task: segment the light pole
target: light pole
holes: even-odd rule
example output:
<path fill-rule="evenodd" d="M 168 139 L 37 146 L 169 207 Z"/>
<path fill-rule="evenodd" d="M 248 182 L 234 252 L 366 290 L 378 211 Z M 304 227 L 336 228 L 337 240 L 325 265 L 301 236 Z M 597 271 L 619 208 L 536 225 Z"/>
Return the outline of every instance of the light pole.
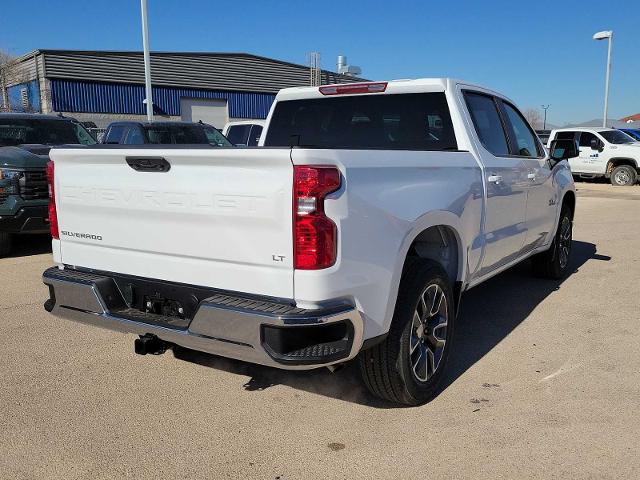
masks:
<path fill-rule="evenodd" d="M 607 127 L 608 105 L 609 87 L 611 64 L 612 39 L 613 35 L 613 31 L 601 31 L 593 35 L 593 40 L 601 40 L 608 39 L 608 50 L 607 63 L 606 74 L 605 91 L 604 110 L 603 123 L 603 127 Z"/>
<path fill-rule="evenodd" d="M 546 105 L 541 105 L 544 111 L 543 129 L 544 130 L 546 130 L 546 123 L 547 115 L 547 111 L 550 106 L 550 104 Z"/>
<path fill-rule="evenodd" d="M 149 122 L 153 122 L 153 108 L 152 93 L 151 78 L 150 65 L 149 44 L 148 37 L 147 14 L 147 0 L 141 0 L 142 31 L 143 37 L 143 51 L 145 74 L 145 98 L 144 102 L 146 107 L 147 118 Z"/>

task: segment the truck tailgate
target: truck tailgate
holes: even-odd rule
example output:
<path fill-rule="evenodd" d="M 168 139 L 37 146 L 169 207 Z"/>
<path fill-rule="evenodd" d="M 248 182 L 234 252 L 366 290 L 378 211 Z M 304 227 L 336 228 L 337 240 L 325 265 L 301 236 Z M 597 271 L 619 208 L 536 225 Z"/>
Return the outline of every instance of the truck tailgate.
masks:
<path fill-rule="evenodd" d="M 61 263 L 86 268 L 283 298 L 293 298 L 292 193 L 293 171 L 289 149 L 55 149 L 50 152 L 55 165 L 55 192 L 60 234 Z M 153 165 L 163 163 L 162 158 L 171 166 L 167 172 L 154 170 Z M 129 163 L 143 166 L 136 171 Z"/>

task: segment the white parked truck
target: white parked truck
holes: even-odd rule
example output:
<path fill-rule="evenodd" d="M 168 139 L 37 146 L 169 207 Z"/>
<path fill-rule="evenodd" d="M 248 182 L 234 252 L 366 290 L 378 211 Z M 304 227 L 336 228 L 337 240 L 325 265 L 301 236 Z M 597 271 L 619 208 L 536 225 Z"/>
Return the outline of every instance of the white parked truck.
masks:
<path fill-rule="evenodd" d="M 461 293 L 531 256 L 537 273 L 558 279 L 568 270 L 576 197 L 567 158 L 578 153 L 574 140 L 556 141 L 549 155 L 512 101 L 494 91 L 451 79 L 424 79 L 285 89 L 279 92 L 271 109 L 259 148 L 99 147 L 53 149 L 49 166 L 54 263 L 42 276 L 51 293 L 44 307 L 56 316 L 140 336 L 135 343 L 137 353 L 158 353 L 174 345 L 285 369 L 308 369 L 339 364 L 358 357 L 365 384 L 376 396 L 402 404 L 422 404 L 434 395 L 448 357 L 453 354 L 453 334 Z"/>
<path fill-rule="evenodd" d="M 617 129 L 599 128 L 581 128 L 566 128 L 553 130 L 549 137 L 549 146 L 551 141 L 558 139 L 571 139 L 579 143 L 579 155 L 569 160 L 571 171 L 576 177 L 587 178 L 607 177 L 613 185 L 618 186 L 634 185 L 640 172 L 640 143 L 629 135 Z"/>

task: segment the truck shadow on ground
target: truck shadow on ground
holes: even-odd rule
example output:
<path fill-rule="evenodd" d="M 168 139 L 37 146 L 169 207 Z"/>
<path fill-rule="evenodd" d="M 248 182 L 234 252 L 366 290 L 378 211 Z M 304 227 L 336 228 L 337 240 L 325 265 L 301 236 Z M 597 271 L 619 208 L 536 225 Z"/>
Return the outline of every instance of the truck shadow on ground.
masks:
<path fill-rule="evenodd" d="M 466 293 L 457 323 L 455 337 L 455 354 L 451 356 L 440 390 L 444 390 L 489 352 L 527 318 L 536 306 L 552 293 L 560 289 L 563 282 L 536 278 L 531 275 L 530 262 L 523 262 Z M 333 374 L 326 369 L 310 371 L 284 371 L 222 358 L 177 347 L 173 352 L 176 358 L 251 378 L 242 385 L 245 390 L 259 392 L 276 385 L 285 385 L 295 389 L 378 408 L 394 408 L 389 403 L 378 400 L 370 395 L 360 380 L 358 362 L 354 360 Z M 573 276 L 589 260 L 609 261 L 610 257 L 598 255 L 594 244 L 574 240 L 570 268 Z"/>
<path fill-rule="evenodd" d="M 12 247 L 11 252 L 7 257 L 23 257 L 47 253 L 51 253 L 52 249 L 51 240 L 51 236 L 48 234 L 31 234 L 29 235 L 14 235 L 12 242 Z"/>

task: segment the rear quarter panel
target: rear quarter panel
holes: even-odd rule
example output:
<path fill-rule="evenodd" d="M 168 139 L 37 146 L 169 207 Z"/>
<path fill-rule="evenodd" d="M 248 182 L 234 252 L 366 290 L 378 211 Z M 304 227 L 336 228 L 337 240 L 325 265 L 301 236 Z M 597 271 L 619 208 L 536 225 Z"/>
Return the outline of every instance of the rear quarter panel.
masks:
<path fill-rule="evenodd" d="M 417 235 L 431 226 L 444 225 L 452 227 L 458 236 L 459 258 L 458 279 L 465 279 L 468 271 L 474 271 L 479 263 L 481 250 L 479 239 L 482 215 L 483 193 L 481 170 L 474 156 L 467 152 L 384 151 L 293 149 L 292 154 L 293 165 L 310 164 L 335 165 L 341 170 L 343 181 L 341 189 L 327 197 L 324 210 L 337 224 L 339 233 L 337 262 L 332 268 L 319 271 L 294 270 L 294 297 L 299 305 L 311 307 L 319 305 L 326 299 L 343 298 L 354 302 L 365 318 L 365 339 L 386 333 L 395 305 L 399 281 L 407 251 Z"/>

